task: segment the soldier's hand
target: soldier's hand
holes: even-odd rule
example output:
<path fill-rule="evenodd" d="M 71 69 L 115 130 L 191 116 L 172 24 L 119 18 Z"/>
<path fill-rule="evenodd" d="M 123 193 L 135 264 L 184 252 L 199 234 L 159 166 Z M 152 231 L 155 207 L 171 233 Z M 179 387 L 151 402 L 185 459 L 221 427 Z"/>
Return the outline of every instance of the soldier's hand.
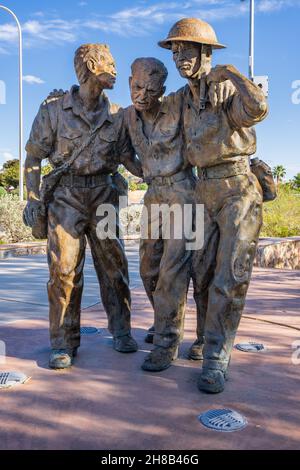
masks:
<path fill-rule="evenodd" d="M 66 92 L 62 89 L 56 90 L 58 89 L 55 89 L 51 92 L 50 92 L 47 98 L 48 99 L 54 98 L 58 98 L 64 95 Z"/>
<path fill-rule="evenodd" d="M 43 213 L 45 212 L 44 206 L 42 202 L 38 200 L 32 200 L 27 202 L 26 206 L 23 212 L 23 221 L 26 226 L 33 227 L 36 222 L 38 214 Z"/>
<path fill-rule="evenodd" d="M 211 69 L 211 70 L 207 76 L 207 83 L 209 84 L 212 82 L 220 83 L 230 78 L 230 73 L 235 73 L 237 72 L 236 68 L 232 65 L 218 65 Z"/>
<path fill-rule="evenodd" d="M 226 81 L 219 83 L 212 82 L 210 83 L 208 93 L 209 99 L 211 103 L 214 108 L 220 106 L 227 101 L 229 97 L 233 95 L 235 93 L 236 89 L 232 82 L 230 80 L 226 80 Z"/>

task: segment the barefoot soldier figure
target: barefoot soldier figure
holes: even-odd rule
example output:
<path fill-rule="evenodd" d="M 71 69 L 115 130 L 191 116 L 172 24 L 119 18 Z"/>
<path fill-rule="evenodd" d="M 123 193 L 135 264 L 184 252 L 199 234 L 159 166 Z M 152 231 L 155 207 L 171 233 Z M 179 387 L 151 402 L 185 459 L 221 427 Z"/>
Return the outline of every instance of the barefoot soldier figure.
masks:
<path fill-rule="evenodd" d="M 195 181 L 191 165 L 184 160 L 182 126 L 182 95 L 174 93 L 162 98 L 165 91 L 165 83 L 168 72 L 163 63 L 154 58 L 137 58 L 131 66 L 130 88 L 133 105 L 125 109 L 125 120 L 132 144 L 141 162 L 145 180 L 148 184 L 148 190 L 144 198 L 144 204 L 148 214 L 147 237 L 140 240 L 140 272 L 146 292 L 154 310 L 155 325 L 152 329 L 155 347 L 144 361 L 142 368 L 148 371 L 159 371 L 167 368 L 176 357 L 182 331 L 187 292 L 190 278 L 191 258 L 191 251 L 187 250 L 183 227 L 175 227 L 176 219 L 170 217 L 170 239 L 163 238 L 164 227 L 161 219 L 159 223 L 159 231 L 154 235 L 152 230 L 157 220 L 153 221 L 154 205 L 172 209 L 176 206 L 181 212 L 183 222 L 184 206 L 189 205 L 192 210 L 194 201 Z M 174 238 L 174 230 L 179 229 L 182 238 Z"/>

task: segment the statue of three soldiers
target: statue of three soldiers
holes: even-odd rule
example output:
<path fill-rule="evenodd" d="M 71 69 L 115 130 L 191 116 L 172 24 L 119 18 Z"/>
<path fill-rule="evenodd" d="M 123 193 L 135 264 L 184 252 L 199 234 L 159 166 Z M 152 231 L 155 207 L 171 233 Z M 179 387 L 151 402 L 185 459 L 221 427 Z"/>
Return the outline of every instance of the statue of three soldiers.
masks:
<path fill-rule="evenodd" d="M 148 372 L 167 369 L 176 358 L 182 335 L 185 305 L 189 283 L 192 277 L 197 311 L 197 337 L 189 351 L 189 358 L 202 361 L 202 369 L 197 386 L 203 392 L 216 393 L 223 391 L 234 340 L 243 310 L 262 221 L 262 189 L 249 164 L 249 157 L 256 152 L 256 135 L 252 126 L 267 116 L 267 104 L 262 90 L 231 65 L 212 67 L 212 50 L 226 47 L 219 43 L 212 27 L 204 21 L 190 18 L 178 21 L 171 29 L 167 38 L 159 42 L 160 46 L 171 51 L 178 72 L 188 84 L 174 93 L 164 97 L 167 70 L 161 61 L 153 58 L 138 58 L 131 66 L 130 88 L 133 105 L 123 110 L 110 103 L 103 90 L 113 88 L 116 77 L 115 64 L 108 47 L 102 44 L 83 44 L 75 53 L 74 64 L 79 83 L 68 92 L 50 95 L 42 104 L 35 119 L 26 148 L 27 154 L 25 169 L 28 200 L 24 213 L 25 224 L 33 227 L 46 207 L 40 193 L 41 161 L 47 157 L 55 169 L 72 160 L 67 172 L 62 172 L 47 204 L 48 261 L 50 274 L 48 285 L 51 348 L 49 366 L 56 369 L 70 367 L 80 344 L 80 309 L 83 286 L 83 270 L 87 238 L 89 243 L 100 286 L 102 301 L 108 317 L 108 327 L 113 337 L 115 350 L 125 353 L 137 351 L 138 345 L 131 335 L 128 267 L 121 237 L 101 239 L 97 237 L 97 206 L 107 203 L 113 204 L 118 212 L 118 167 L 121 163 L 134 175 L 144 178 L 149 186 L 143 202 L 148 209 L 153 204 L 204 204 L 204 243 L 202 248 L 193 252 L 187 249 L 185 238 L 164 240 L 161 236 L 144 238 L 140 243 L 140 272 L 146 292 L 154 310 L 154 325 L 148 332 L 146 340 L 155 344 L 141 367 Z"/>

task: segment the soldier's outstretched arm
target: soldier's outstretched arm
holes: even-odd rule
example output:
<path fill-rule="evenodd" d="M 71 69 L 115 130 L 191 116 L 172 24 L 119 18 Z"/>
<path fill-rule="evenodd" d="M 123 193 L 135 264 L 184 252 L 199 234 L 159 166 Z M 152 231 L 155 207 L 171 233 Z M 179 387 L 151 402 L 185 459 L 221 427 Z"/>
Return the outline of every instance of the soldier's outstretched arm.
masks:
<path fill-rule="evenodd" d="M 120 157 L 121 162 L 129 172 L 138 177 L 143 178 L 143 174 L 141 162 L 140 161 L 135 154 L 136 153 L 132 150 L 133 151 L 128 151 L 127 153 L 123 153 Z"/>
<path fill-rule="evenodd" d="M 121 108 L 118 112 L 118 119 L 120 119 L 120 132 L 118 140 L 119 154 L 120 161 L 129 172 L 138 177 L 143 178 L 143 172 L 141 163 L 137 156 L 132 144 L 131 141 L 128 129 L 128 124 L 126 116 L 126 110 Z"/>
<path fill-rule="evenodd" d="M 265 118 L 268 112 L 268 107 L 267 102 L 262 90 L 250 80 L 239 72 L 233 65 L 221 65 L 214 67 L 208 75 L 207 80 L 209 84 L 214 82 L 217 83 L 223 82 L 226 80 L 230 80 L 236 88 L 236 92 L 231 99 L 227 110 L 229 111 L 230 117 L 235 125 L 238 127 L 249 127 L 262 120 Z"/>

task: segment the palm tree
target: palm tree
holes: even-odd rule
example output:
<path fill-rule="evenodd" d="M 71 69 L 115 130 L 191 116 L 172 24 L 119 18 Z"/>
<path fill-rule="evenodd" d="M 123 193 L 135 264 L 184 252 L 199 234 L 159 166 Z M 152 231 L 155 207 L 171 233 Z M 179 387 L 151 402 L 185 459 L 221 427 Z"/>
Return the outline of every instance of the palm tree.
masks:
<path fill-rule="evenodd" d="M 293 182 L 292 180 L 293 185 L 296 189 L 300 189 L 300 173 L 298 173 L 295 177 L 294 175 Z"/>
<path fill-rule="evenodd" d="M 279 185 L 279 184 L 282 180 L 286 174 L 286 170 L 282 165 L 278 165 L 273 168 L 273 174 L 274 178 L 276 178 L 277 185 Z"/>

